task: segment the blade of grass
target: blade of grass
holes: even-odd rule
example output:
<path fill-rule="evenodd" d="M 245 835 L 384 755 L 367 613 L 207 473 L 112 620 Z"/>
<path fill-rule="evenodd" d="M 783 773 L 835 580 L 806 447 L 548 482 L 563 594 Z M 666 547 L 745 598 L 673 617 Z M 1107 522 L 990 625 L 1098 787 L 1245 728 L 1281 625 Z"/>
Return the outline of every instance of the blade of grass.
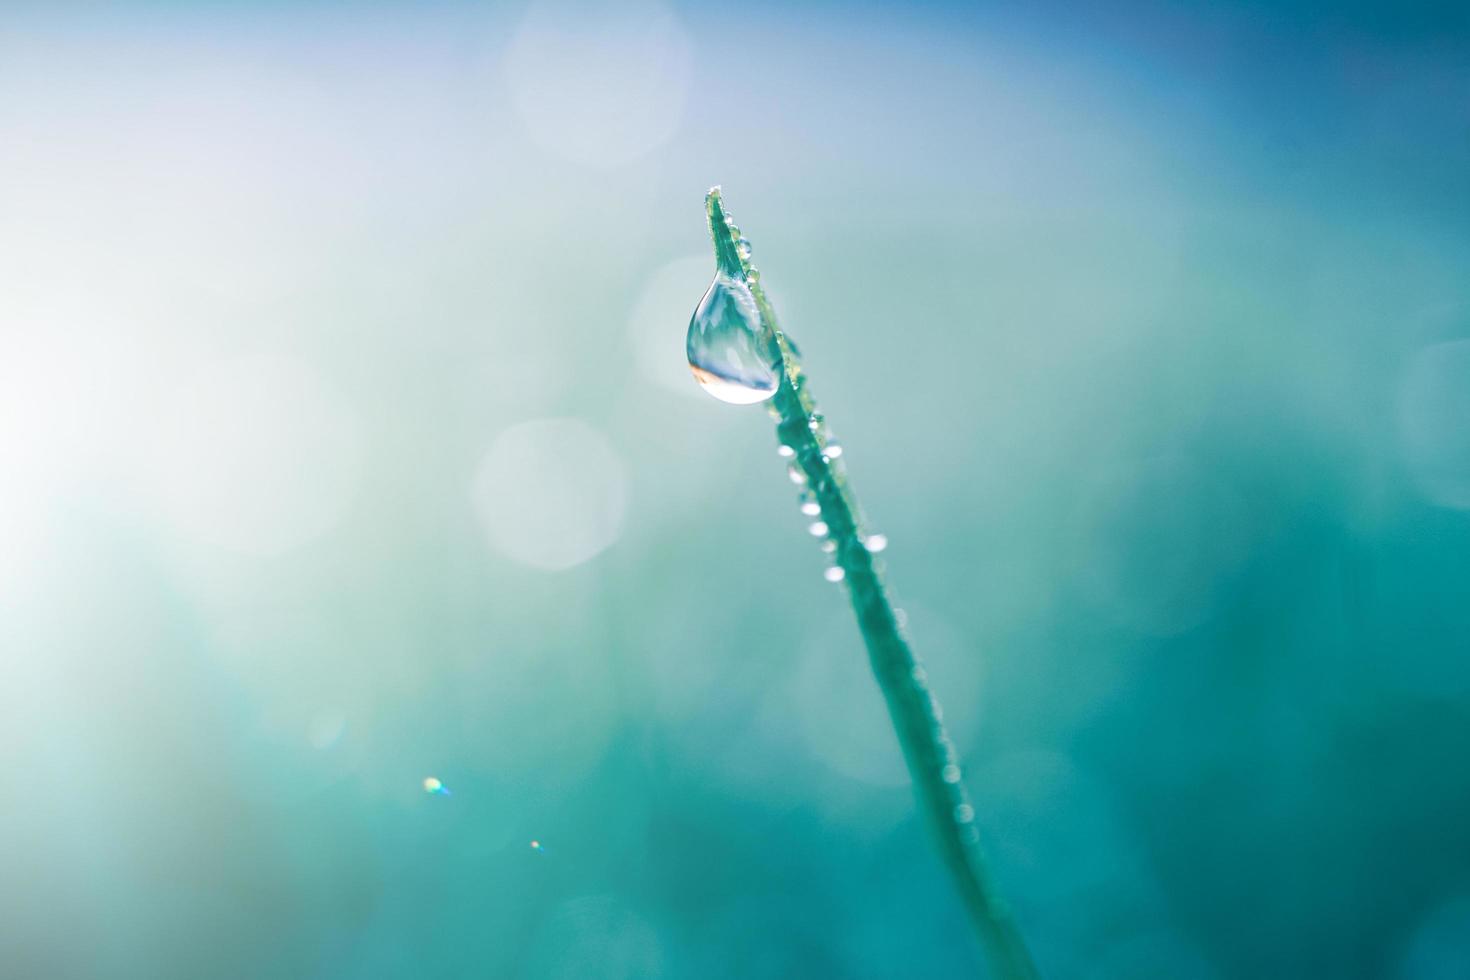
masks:
<path fill-rule="evenodd" d="M 782 368 L 780 385 L 770 404 L 781 443 L 792 451 L 794 467 L 819 504 L 828 539 L 835 545 L 834 562 L 842 572 L 879 687 L 883 693 L 914 787 L 917 800 L 984 949 L 992 975 L 1007 980 L 1032 980 L 1040 976 L 1004 901 L 1000 898 L 981 854 L 974 812 L 961 781 L 958 757 L 941 721 L 941 710 L 911 650 L 887 594 L 880 566 L 864 541 L 861 515 L 841 462 L 828 452 L 826 425 L 810 393 L 797 350 L 780 326 L 757 273 L 737 244 L 740 236 L 724 208 L 720 188 L 714 187 L 706 197 L 707 216 L 720 271 L 745 279 L 756 301 L 764 330 L 779 352 Z"/>

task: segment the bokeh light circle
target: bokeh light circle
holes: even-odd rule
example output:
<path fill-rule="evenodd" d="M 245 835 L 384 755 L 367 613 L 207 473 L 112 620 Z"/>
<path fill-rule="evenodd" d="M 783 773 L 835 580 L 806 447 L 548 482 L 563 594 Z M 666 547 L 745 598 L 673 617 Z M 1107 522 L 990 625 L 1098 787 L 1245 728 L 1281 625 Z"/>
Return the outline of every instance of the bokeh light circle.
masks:
<path fill-rule="evenodd" d="M 633 308 L 629 320 L 629 335 L 633 344 L 638 367 L 646 379 L 672 391 L 694 397 L 705 398 L 688 367 L 685 345 L 689 323 L 701 296 L 708 287 L 713 274 L 712 260 L 707 256 L 702 255 L 676 259 L 661 267 L 649 279 Z"/>
<path fill-rule="evenodd" d="M 566 0 L 541 0 L 528 10 L 508 51 L 505 65 L 511 101 L 536 143 L 568 161 L 596 168 L 616 167 L 639 158 L 666 142 L 677 128 L 685 108 L 693 58 L 693 42 L 671 11 L 661 4 L 639 0 L 624 4 L 606 5 Z"/>
<path fill-rule="evenodd" d="M 556 571 L 580 565 L 610 546 L 620 535 L 627 499 L 627 479 L 622 458 L 599 431 L 576 419 L 539 419 L 515 425 L 500 434 L 484 457 L 473 482 L 474 507 L 492 545 L 508 557 L 535 568 Z"/>

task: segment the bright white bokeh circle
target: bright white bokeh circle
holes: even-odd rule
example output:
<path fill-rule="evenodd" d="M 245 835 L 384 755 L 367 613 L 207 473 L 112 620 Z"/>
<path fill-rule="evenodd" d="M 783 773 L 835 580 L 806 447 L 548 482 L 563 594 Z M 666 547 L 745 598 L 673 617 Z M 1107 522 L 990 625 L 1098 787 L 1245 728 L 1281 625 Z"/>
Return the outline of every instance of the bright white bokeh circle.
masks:
<path fill-rule="evenodd" d="M 152 485 L 166 521 L 195 541 L 239 553 L 260 556 L 278 555 L 314 539 L 339 523 L 346 516 L 359 487 L 363 460 L 362 437 L 349 403 L 309 366 L 298 359 L 277 355 L 250 355 L 205 365 L 164 399 L 152 455 Z"/>
<path fill-rule="evenodd" d="M 615 542 L 621 530 L 627 499 L 627 479 L 623 460 L 602 434 L 579 419 L 539 419 L 512 426 L 497 437 L 478 467 L 472 490 L 476 513 L 493 547 L 510 558 L 535 568 L 556 571 L 582 564 Z"/>
<path fill-rule="evenodd" d="M 542 0 L 530 6 L 507 52 L 505 66 L 511 102 L 536 142 L 557 156 L 588 167 L 611 168 L 630 162 L 659 147 L 675 133 L 685 108 L 693 59 L 693 41 L 667 6 L 646 0 L 608 5 L 570 0 Z"/>
<path fill-rule="evenodd" d="M 1430 501 L 1444 507 L 1470 509 L 1470 339 L 1430 345 L 1416 352 L 1408 362 L 1401 381 L 1398 405 L 1398 429 L 1401 452 L 1417 486 Z"/>

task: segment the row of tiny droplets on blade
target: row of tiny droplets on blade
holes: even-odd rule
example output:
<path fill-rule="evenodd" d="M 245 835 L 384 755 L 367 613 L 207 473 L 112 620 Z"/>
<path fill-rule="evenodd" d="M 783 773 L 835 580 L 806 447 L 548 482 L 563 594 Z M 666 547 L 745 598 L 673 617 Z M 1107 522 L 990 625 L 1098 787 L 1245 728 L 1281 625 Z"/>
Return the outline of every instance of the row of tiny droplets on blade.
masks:
<path fill-rule="evenodd" d="M 809 477 L 795 459 L 796 449 L 782 441 L 778 448 L 779 455 L 790 460 L 788 474 L 793 483 L 802 487 L 799 498 L 802 515 L 813 519 L 808 528 L 810 534 L 822 540 L 821 548 L 825 554 L 834 554 L 838 546 L 826 522 L 821 519 L 821 507 L 815 494 L 806 485 Z M 760 272 L 751 262 L 752 250 L 750 242 L 743 237 L 731 214 L 726 210 L 725 220 L 743 269 L 747 283 L 762 310 L 769 309 L 760 281 Z M 834 469 L 843 465 L 839 460 L 843 453 L 843 447 L 833 439 L 822 414 L 814 411 L 809 417 L 808 424 L 824 462 Z M 860 535 L 863 545 L 872 553 L 882 552 L 888 545 L 887 536 L 878 533 Z M 830 582 L 841 582 L 846 575 L 840 565 L 834 564 L 825 569 L 824 576 Z M 787 372 L 794 376 L 794 383 L 803 387 L 805 379 L 797 372 Z M 779 421 L 779 413 L 772 404 L 769 411 Z"/>

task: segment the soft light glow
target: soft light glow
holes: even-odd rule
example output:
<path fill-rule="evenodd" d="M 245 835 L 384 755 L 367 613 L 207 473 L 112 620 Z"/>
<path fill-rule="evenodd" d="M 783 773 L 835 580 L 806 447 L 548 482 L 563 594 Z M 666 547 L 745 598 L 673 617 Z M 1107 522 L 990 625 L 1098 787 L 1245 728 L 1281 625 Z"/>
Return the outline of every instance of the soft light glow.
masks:
<path fill-rule="evenodd" d="M 1429 500 L 1443 507 L 1470 509 L 1470 339 L 1426 346 L 1411 358 L 1400 383 L 1398 414 L 1399 441 L 1403 456 L 1418 487 Z"/>
<path fill-rule="evenodd" d="M 314 370 L 298 359 L 275 355 L 256 355 L 205 364 L 166 398 L 158 423 L 151 482 L 164 518 L 183 534 L 199 542 L 235 552 L 260 556 L 276 556 L 320 536 L 344 519 L 358 488 L 362 458 L 361 438 L 352 408 Z"/>
<path fill-rule="evenodd" d="M 599 169 L 622 166 L 650 152 L 672 137 L 684 113 L 692 61 L 692 42 L 672 12 L 660 3 L 643 0 L 614 5 L 598 5 L 565 0 L 541 0 L 528 10 L 507 52 L 506 71 L 511 101 L 534 140 L 545 149 L 572 162 Z"/>
<path fill-rule="evenodd" d="M 330 748 L 338 742 L 346 728 L 346 716 L 340 711 L 334 709 L 320 712 L 311 721 L 308 727 L 307 737 L 310 744 L 316 749 L 323 750 Z"/>
<path fill-rule="evenodd" d="M 621 531 L 627 496 L 627 480 L 622 459 L 601 433 L 578 419 L 541 419 L 512 426 L 497 437 L 481 463 L 473 487 L 474 506 L 493 546 L 514 560 L 544 570 L 563 570 L 586 562 L 616 541 Z"/>
<path fill-rule="evenodd" d="M 691 399 L 701 398 L 699 389 L 691 383 L 685 352 L 686 333 L 691 311 L 690 300 L 708 285 L 712 263 L 709 255 L 703 254 L 677 259 L 661 267 L 650 276 L 630 314 L 628 328 L 638 366 L 644 378 L 670 391 Z"/>

